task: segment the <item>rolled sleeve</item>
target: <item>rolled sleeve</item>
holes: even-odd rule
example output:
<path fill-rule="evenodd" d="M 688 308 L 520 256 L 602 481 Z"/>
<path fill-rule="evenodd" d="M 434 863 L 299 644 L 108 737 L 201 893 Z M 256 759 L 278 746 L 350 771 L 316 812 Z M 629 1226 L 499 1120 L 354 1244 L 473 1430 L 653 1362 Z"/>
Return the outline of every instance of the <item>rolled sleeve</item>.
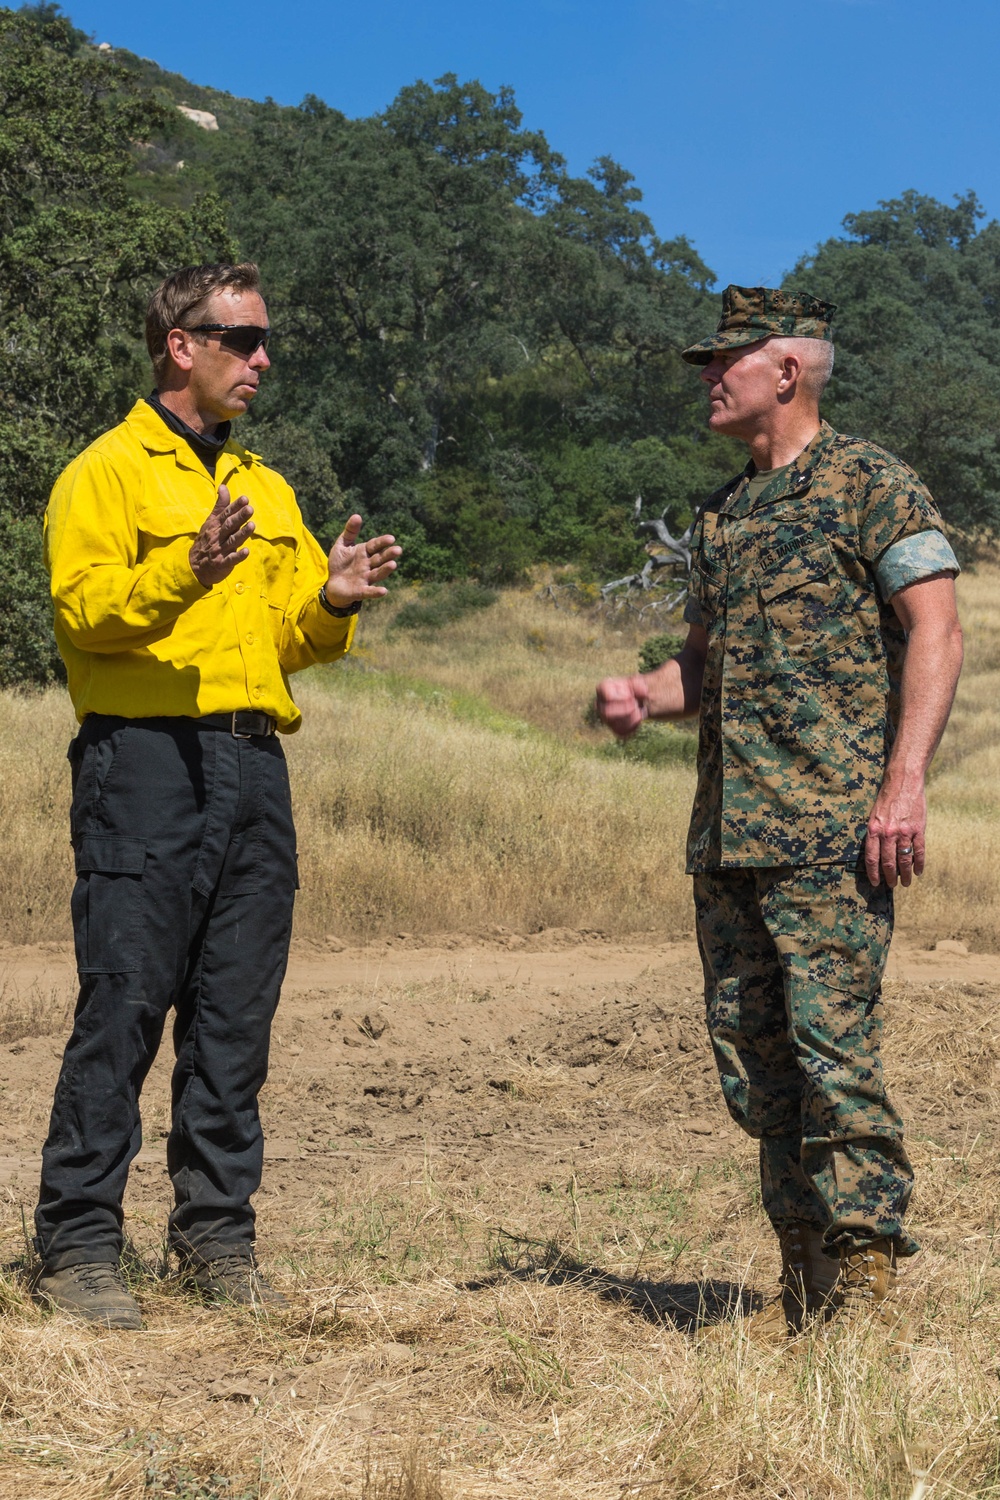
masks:
<path fill-rule="evenodd" d="M 898 544 L 931 532 L 941 533 L 942 521 L 930 493 L 908 465 L 881 450 L 872 447 L 863 450 L 861 467 L 865 482 L 859 517 L 859 534 L 861 555 L 873 569 Z"/>
<path fill-rule="evenodd" d="M 955 553 L 944 535 L 939 530 L 927 530 L 906 537 L 887 548 L 875 566 L 875 577 L 882 599 L 887 601 L 907 585 L 941 572 L 950 572 L 957 575 L 961 570 Z"/>

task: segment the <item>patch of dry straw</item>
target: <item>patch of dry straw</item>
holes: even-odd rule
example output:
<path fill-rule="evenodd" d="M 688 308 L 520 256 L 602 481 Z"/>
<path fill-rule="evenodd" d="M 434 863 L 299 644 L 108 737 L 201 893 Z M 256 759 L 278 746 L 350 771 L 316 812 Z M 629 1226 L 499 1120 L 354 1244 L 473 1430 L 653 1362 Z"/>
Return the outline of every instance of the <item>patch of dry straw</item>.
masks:
<path fill-rule="evenodd" d="M 525 931 L 550 926 L 626 931 L 680 931 L 692 925 L 682 854 L 694 774 L 682 761 L 650 766 L 601 755 L 607 736 L 584 721 L 595 681 L 607 672 L 635 669 L 638 636 L 618 634 L 521 594 L 508 594 L 496 605 L 429 638 L 392 630 L 392 609 L 365 619 L 357 660 L 307 674 L 295 687 L 305 713 L 304 729 L 287 743 L 298 823 L 303 885 L 297 916 L 299 936 L 371 937 L 393 930 L 477 930 L 493 922 Z M 926 941 L 958 936 L 981 948 L 1000 948 L 1000 886 L 993 851 L 1000 790 L 1000 624 L 993 602 L 1000 573 L 987 566 L 959 580 L 968 659 L 951 724 L 932 773 L 929 872 L 899 899 L 900 924 Z M 0 817 L 6 832 L 5 879 L 0 890 L 0 934 L 13 943 L 66 936 L 71 865 L 66 824 L 70 783 L 64 753 L 74 723 L 63 692 L 39 696 L 0 695 Z"/>

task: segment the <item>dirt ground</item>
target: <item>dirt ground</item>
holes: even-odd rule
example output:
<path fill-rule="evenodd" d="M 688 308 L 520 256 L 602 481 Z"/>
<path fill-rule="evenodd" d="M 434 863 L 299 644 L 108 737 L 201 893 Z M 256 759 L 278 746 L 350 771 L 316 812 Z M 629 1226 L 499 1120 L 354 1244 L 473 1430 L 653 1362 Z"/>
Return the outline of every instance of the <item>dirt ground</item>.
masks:
<path fill-rule="evenodd" d="M 208 1336 L 214 1314 L 170 1298 L 150 1297 L 146 1323 L 161 1336 L 115 1336 L 115 1366 L 135 1410 L 189 1412 L 219 1400 L 252 1405 L 296 1402 L 333 1410 L 346 1436 L 407 1430 L 415 1407 L 439 1410 L 438 1431 L 462 1421 L 449 1407 L 448 1360 L 458 1358 L 465 1328 L 458 1301 L 498 1275 L 558 1270 L 545 1243 L 573 1244 L 589 1266 L 595 1257 L 579 1219 L 586 1196 L 626 1186 L 641 1161 L 646 1183 L 661 1167 L 703 1174 L 700 1219 L 709 1226 L 706 1240 L 677 1252 L 678 1277 L 665 1276 L 666 1234 L 652 1231 L 649 1275 L 625 1225 L 623 1254 L 601 1270 L 603 1296 L 653 1305 L 680 1330 L 712 1301 L 741 1297 L 725 1246 L 715 1253 L 733 1203 L 748 1191 L 722 1163 L 741 1162 L 747 1183 L 754 1181 L 754 1151 L 723 1111 L 702 1019 L 700 968 L 692 934 L 664 944 L 650 934 L 625 943 L 591 932 L 551 930 L 528 936 L 494 930 L 427 939 L 403 932 L 374 948 L 299 942 L 293 953 L 274 1032 L 271 1075 L 261 1101 L 267 1141 L 265 1179 L 257 1201 L 261 1253 L 301 1323 L 294 1359 L 233 1326 L 226 1337 Z M 1000 959 L 948 945 L 932 952 L 896 943 L 887 980 L 889 1080 L 917 1145 L 916 1160 L 957 1160 L 979 1138 L 993 1139 L 999 1063 L 995 1019 Z M 8 1040 L 0 1046 L 0 1168 L 5 1260 L 23 1258 L 20 1211 L 30 1219 L 47 1119 L 74 992 L 73 954 L 61 944 L 0 949 Z M 419 1182 L 443 1182 L 467 1204 L 479 1199 L 478 1222 L 493 1249 L 479 1258 L 480 1280 L 457 1282 L 442 1263 L 403 1301 L 369 1296 L 337 1257 L 394 1267 L 399 1282 L 420 1234 L 386 1207 Z M 171 1047 L 165 1044 L 145 1090 L 143 1147 L 130 1176 L 127 1228 L 142 1263 L 153 1278 L 170 1194 L 164 1163 Z M 516 1183 L 561 1203 L 559 1212 L 516 1223 L 502 1219 Z M 455 1440 L 454 1473 L 475 1474 L 490 1434 L 480 1420 L 476 1447 Z M 168 1337 L 173 1325 L 207 1320 L 205 1340 Z M 933 1278 L 934 1217 L 926 1195 L 918 1203 L 931 1227 L 924 1262 Z M 458 1487 L 455 1494 L 521 1494 L 493 1479 L 492 1488 Z M 757 1226 L 764 1272 L 774 1254 Z M 427 1217 L 443 1211 L 441 1196 L 428 1195 Z"/>
<path fill-rule="evenodd" d="M 741 1136 L 724 1115 L 702 1021 L 700 965 L 692 936 L 673 943 L 605 941 L 599 933 L 554 929 L 526 937 L 496 930 L 426 939 L 404 932 L 375 948 L 348 948 L 336 941 L 298 944 L 292 954 L 273 1035 L 271 1075 L 262 1098 L 267 1164 L 262 1199 L 275 1193 L 288 1214 L 357 1159 L 394 1159 L 403 1151 L 498 1165 L 498 1154 L 544 1173 L 594 1151 L 633 1111 L 602 1096 L 584 1124 L 560 1132 L 542 1101 L 525 1098 L 532 1073 L 559 1065 L 594 1092 L 616 1074 L 669 1082 L 670 1114 L 644 1123 L 650 1151 L 675 1151 L 680 1134 L 685 1155 L 696 1161 L 730 1153 Z M 39 1169 L 39 1153 L 76 985 L 71 951 L 62 944 L 0 949 L 0 982 L 31 1005 L 68 1018 L 52 1035 L 23 1037 L 0 1048 L 0 1082 L 5 1116 L 0 1189 L 29 1205 Z M 895 992 L 947 983 L 992 990 L 1000 980 L 999 956 L 962 953 L 954 943 L 929 952 L 896 941 L 890 959 L 886 988 L 890 1006 Z M 169 1116 L 170 1047 L 165 1041 L 144 1093 L 145 1143 L 134 1166 L 128 1209 L 134 1216 L 154 1212 L 170 1199 L 162 1145 Z M 912 1108 L 935 1111 L 936 1099 L 916 1099 L 904 1080 L 895 1080 L 896 1090 Z M 967 1130 L 975 1119 L 966 1112 L 947 1123 L 950 1130 Z M 511 1098 L 522 1106 L 512 1118 Z"/>
<path fill-rule="evenodd" d="M 682 1133 L 687 1154 L 699 1159 L 729 1152 L 740 1136 L 722 1111 L 702 1019 L 700 966 L 693 936 L 666 945 L 641 936 L 625 945 L 593 933 L 554 929 L 527 937 L 495 930 L 426 939 L 404 932 L 374 948 L 348 948 L 336 941 L 298 944 L 292 954 L 273 1035 L 271 1076 L 262 1098 L 268 1167 L 262 1194 L 278 1193 L 288 1212 L 355 1158 L 394 1157 L 403 1149 L 475 1162 L 502 1153 L 546 1171 L 598 1146 L 602 1136 L 624 1126 L 620 1110 L 603 1097 L 585 1127 L 558 1132 L 542 1103 L 512 1119 L 508 1101 L 531 1091 L 517 1087 L 531 1072 L 560 1064 L 593 1092 L 617 1073 L 668 1081 L 672 1105 L 666 1118 L 644 1124 L 673 1149 Z M 0 949 L 0 982 L 34 1009 L 67 1017 L 50 1035 L 21 1037 L 0 1049 L 0 1078 L 5 1120 L 0 1188 L 27 1202 L 37 1180 L 39 1150 L 76 988 L 72 952 L 62 944 Z M 889 1008 L 899 992 L 956 983 L 991 990 L 1000 982 L 1000 956 L 965 954 L 956 943 L 927 951 L 895 941 L 885 984 Z M 129 1209 L 136 1214 L 168 1200 L 162 1145 L 169 1113 L 170 1047 L 165 1041 L 144 1093 L 145 1144 L 135 1164 Z M 934 1109 L 935 1100 L 915 1098 L 903 1078 L 894 1084 L 911 1108 Z M 965 1130 L 973 1120 L 965 1113 L 948 1127 Z"/>
<path fill-rule="evenodd" d="M 664 1128 L 689 1133 L 698 1156 L 712 1150 L 710 1137 L 727 1128 L 711 1092 L 711 1059 L 700 1032 L 698 959 L 694 943 L 621 945 L 595 935 L 554 929 L 528 938 L 499 931 L 474 937 L 462 933 L 426 941 L 405 933 L 372 950 L 300 943 L 293 952 L 274 1029 L 271 1076 L 262 1098 L 267 1165 L 261 1198 L 278 1193 L 288 1214 L 356 1160 L 395 1159 L 402 1150 L 458 1159 L 472 1167 L 485 1157 L 537 1161 L 540 1171 L 571 1162 L 621 1122 L 606 1102 L 584 1129 L 555 1130 L 543 1103 L 512 1120 L 509 1105 L 519 1074 L 561 1063 L 592 1090 L 608 1069 L 669 1069 L 676 1106 Z M 0 1050 L 0 1078 L 6 1123 L 0 1187 L 28 1203 L 37 1178 L 40 1140 L 65 1039 L 58 1034 L 21 1038 Z M 133 1169 L 128 1210 L 137 1216 L 170 1200 L 161 1144 L 168 1116 L 170 1049 L 165 1043 L 144 1093 L 145 1144 Z M 62 946 L 0 949 L 0 973 L 12 990 L 68 1012 L 76 984 L 71 952 Z"/>

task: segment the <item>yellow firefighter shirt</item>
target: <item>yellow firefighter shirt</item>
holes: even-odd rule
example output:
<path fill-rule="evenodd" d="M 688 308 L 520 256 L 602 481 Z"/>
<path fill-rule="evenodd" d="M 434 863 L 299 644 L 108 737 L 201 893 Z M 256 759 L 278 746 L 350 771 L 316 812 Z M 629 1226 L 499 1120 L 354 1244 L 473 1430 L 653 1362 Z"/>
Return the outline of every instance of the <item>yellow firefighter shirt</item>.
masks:
<path fill-rule="evenodd" d="M 184 438 L 171 432 L 149 404 L 140 399 L 121 424 L 101 436 L 67 467 L 53 489 L 45 516 L 45 560 L 50 573 L 57 643 L 67 669 L 70 695 L 80 722 L 88 712 L 135 717 L 204 715 L 250 708 L 270 714 L 285 732 L 297 730 L 302 718 L 290 694 L 288 675 L 312 664 L 341 657 L 350 646 L 357 618 L 338 619 L 325 612 L 317 596 L 328 575 L 327 558 L 304 524 L 290 485 L 254 455 L 230 439 L 218 457 L 214 482 Z M 191 570 L 188 551 L 215 502 L 219 483 L 227 483 L 232 499 L 246 495 L 254 509 L 250 554 L 222 583 L 206 590 Z"/>

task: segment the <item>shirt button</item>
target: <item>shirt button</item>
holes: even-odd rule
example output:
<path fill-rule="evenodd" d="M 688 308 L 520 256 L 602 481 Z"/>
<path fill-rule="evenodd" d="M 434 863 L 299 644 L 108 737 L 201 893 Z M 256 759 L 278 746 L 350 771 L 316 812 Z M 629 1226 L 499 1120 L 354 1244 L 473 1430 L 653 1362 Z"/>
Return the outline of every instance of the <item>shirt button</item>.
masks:
<path fill-rule="evenodd" d="M 255 687 L 253 690 L 253 696 L 258 699 L 261 695 L 262 689 L 259 687 Z"/>
<path fill-rule="evenodd" d="M 253 645 L 254 640 L 254 636 L 252 632 L 248 632 L 245 637 L 247 644 Z"/>
<path fill-rule="evenodd" d="M 237 582 L 235 586 L 235 592 L 238 594 L 244 594 L 246 586 L 243 582 Z"/>

